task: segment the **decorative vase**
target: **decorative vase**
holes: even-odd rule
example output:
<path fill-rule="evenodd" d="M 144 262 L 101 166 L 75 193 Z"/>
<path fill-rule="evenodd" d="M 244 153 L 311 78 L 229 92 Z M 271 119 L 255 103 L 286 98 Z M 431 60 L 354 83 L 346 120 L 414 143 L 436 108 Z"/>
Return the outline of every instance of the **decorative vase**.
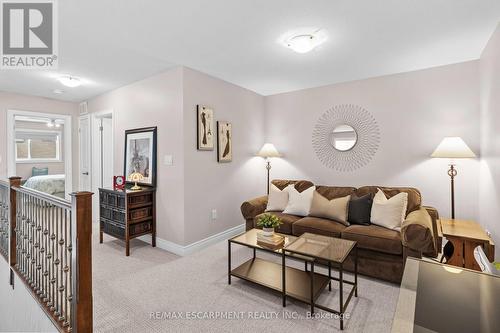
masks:
<path fill-rule="evenodd" d="M 269 228 L 267 227 L 263 227 L 263 233 L 262 231 L 263 236 L 269 237 L 273 235 L 274 233 L 274 228 L 270 227 Z"/>

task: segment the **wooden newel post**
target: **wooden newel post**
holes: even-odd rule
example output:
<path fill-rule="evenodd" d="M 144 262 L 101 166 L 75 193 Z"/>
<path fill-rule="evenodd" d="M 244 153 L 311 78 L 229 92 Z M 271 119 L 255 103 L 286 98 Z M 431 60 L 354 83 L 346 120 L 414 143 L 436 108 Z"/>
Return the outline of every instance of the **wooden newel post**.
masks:
<path fill-rule="evenodd" d="M 21 186 L 21 177 L 9 177 L 10 191 L 9 195 L 10 201 L 10 209 L 9 213 L 10 223 L 10 235 L 9 242 L 10 240 L 9 256 L 10 266 L 13 267 L 17 264 L 16 253 L 16 235 L 17 209 L 17 192 L 12 188 Z"/>
<path fill-rule="evenodd" d="M 73 326 L 75 332 L 82 333 L 93 332 L 93 311 L 92 288 L 92 197 L 93 193 L 86 192 L 71 193 L 72 201 L 72 213 L 73 233 L 72 237 L 73 251 L 72 255 L 76 270 L 76 278 L 73 279 L 73 299 L 74 311 Z"/>

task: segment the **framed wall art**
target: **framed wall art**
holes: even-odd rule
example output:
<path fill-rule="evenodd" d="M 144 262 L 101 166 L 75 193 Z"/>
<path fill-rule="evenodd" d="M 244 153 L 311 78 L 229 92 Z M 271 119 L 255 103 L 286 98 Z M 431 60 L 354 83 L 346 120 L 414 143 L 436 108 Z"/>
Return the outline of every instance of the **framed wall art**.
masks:
<path fill-rule="evenodd" d="M 197 105 L 197 150 L 214 150 L 214 113 L 212 109 L 205 106 Z"/>
<path fill-rule="evenodd" d="M 223 121 L 217 121 L 217 160 L 219 163 L 230 162 L 232 161 L 232 128 L 231 123 Z"/>
<path fill-rule="evenodd" d="M 131 180 L 131 175 L 139 173 L 142 180 L 137 184 L 156 187 L 157 135 L 157 127 L 150 127 L 148 128 L 144 128 L 128 130 L 125 131 L 125 141 L 124 174 L 128 184 L 135 184 L 136 182 Z"/>

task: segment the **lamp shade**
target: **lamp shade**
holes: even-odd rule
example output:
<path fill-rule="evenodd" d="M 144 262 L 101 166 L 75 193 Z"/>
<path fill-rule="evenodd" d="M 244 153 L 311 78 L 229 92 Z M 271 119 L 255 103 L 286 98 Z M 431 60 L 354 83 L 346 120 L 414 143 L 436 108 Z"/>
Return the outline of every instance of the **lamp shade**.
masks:
<path fill-rule="evenodd" d="M 136 172 L 132 173 L 129 177 L 129 181 L 139 182 L 144 180 L 144 176 L 140 173 L 139 172 Z"/>
<path fill-rule="evenodd" d="M 431 157 L 436 158 L 473 158 L 477 156 L 474 153 L 463 140 L 462 138 L 458 137 L 445 137 L 437 147 L 433 153 L 432 153 Z"/>
<path fill-rule="evenodd" d="M 272 143 L 265 143 L 258 153 L 257 152 L 257 156 L 263 157 L 265 158 L 276 157 L 280 157 L 281 155 Z"/>

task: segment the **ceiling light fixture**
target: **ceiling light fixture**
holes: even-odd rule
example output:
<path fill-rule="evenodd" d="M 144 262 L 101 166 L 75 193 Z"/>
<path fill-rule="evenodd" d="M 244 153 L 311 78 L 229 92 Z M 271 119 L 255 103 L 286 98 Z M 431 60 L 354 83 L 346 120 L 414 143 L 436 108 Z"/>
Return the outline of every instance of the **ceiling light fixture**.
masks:
<path fill-rule="evenodd" d="M 307 53 L 313 50 L 317 47 L 325 42 L 327 38 L 325 33 L 321 30 L 318 30 L 307 33 L 301 32 L 290 35 L 284 39 L 285 46 L 289 48 L 298 53 Z"/>
<path fill-rule="evenodd" d="M 80 79 L 73 76 L 67 75 L 69 76 L 63 76 L 58 78 L 59 82 L 65 86 L 73 88 L 81 85 L 81 81 Z"/>

